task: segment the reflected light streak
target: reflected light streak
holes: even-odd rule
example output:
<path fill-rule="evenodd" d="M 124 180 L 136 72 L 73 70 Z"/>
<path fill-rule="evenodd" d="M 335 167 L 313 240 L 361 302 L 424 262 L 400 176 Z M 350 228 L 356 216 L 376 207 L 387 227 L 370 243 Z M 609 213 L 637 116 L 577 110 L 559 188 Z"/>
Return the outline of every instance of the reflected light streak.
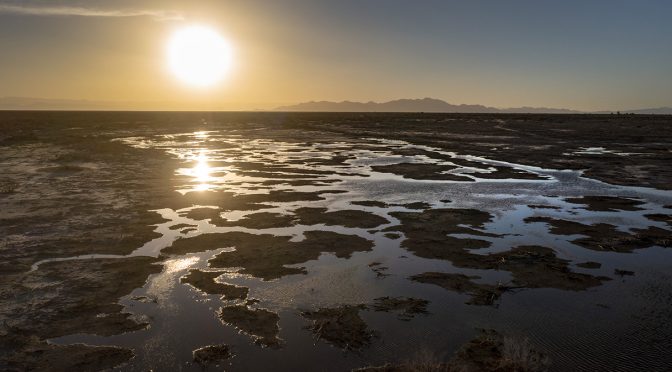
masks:
<path fill-rule="evenodd" d="M 196 159 L 196 164 L 193 168 L 193 178 L 194 176 L 198 182 L 202 183 L 206 183 L 211 179 L 210 174 L 211 170 L 208 162 L 208 158 L 205 152 L 202 149 L 201 151 Z"/>
<path fill-rule="evenodd" d="M 236 175 L 230 166 L 213 166 L 211 162 L 218 163 L 224 162 L 229 159 L 220 155 L 216 149 L 196 148 L 181 152 L 176 148 L 173 154 L 189 163 L 190 167 L 177 169 L 177 174 L 184 176 L 189 177 L 189 183 L 177 191 L 183 194 L 194 191 L 209 191 L 222 188 L 225 183 L 235 179 Z M 189 134 L 195 140 L 187 142 L 188 145 L 199 146 L 208 141 L 213 139 L 212 131 L 196 131 Z"/>
<path fill-rule="evenodd" d="M 197 191 L 207 191 L 215 186 L 209 183 L 212 179 L 211 174 L 212 170 L 208 163 L 208 158 L 207 154 L 205 150 L 200 150 L 199 154 L 195 159 L 196 163 L 192 169 L 190 170 L 189 174 L 198 184 L 193 188 Z"/>
<path fill-rule="evenodd" d="M 199 261 L 199 257 L 188 257 L 186 258 L 170 260 L 165 261 L 164 265 L 165 267 L 165 273 L 173 273 L 177 272 L 182 271 L 194 265 Z"/>
<path fill-rule="evenodd" d="M 194 132 L 194 137 L 198 139 L 204 139 L 209 137 L 208 132 L 206 131 L 198 131 Z"/>

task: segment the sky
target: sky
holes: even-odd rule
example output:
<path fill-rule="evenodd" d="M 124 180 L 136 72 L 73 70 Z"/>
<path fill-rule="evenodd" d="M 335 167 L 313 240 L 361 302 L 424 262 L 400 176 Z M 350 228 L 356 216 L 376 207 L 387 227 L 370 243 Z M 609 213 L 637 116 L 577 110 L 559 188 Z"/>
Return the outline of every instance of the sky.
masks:
<path fill-rule="evenodd" d="M 480 104 L 496 107 L 536 106 L 585 110 L 611 110 L 672 106 L 672 0 L 474 0 L 454 1 L 350 0 L 130 1 L 126 0 L 46 1 L 0 1 L 0 97 L 29 97 L 124 102 L 136 108 L 251 110 L 315 100 L 387 101 L 392 99 L 433 97 L 455 104 Z M 208 88 L 188 86 L 169 71 L 166 57 L 167 41 L 175 31 L 193 24 L 207 25 L 224 37 L 231 46 L 233 63 L 225 79 Z"/>

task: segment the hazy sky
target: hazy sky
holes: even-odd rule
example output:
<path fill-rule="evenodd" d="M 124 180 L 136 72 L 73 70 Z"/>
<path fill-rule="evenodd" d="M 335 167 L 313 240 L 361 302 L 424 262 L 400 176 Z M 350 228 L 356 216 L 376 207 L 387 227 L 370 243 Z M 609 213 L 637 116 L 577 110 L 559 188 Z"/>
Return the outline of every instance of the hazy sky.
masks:
<path fill-rule="evenodd" d="M 146 1 L 6 1 L 0 0 L 0 97 L 10 96 L 168 103 L 174 108 L 253 109 L 311 100 L 332 100 L 383 101 L 391 99 L 433 97 L 453 103 L 477 103 L 497 107 L 528 106 L 562 107 L 586 110 L 672 106 L 672 0 L 633 0 L 492 0 L 434 1 L 388 0 Z M 228 77 L 214 88 L 190 88 L 174 78 L 166 69 L 166 41 L 174 30 L 195 23 L 211 25 L 229 40 L 234 50 L 234 65 Z"/>

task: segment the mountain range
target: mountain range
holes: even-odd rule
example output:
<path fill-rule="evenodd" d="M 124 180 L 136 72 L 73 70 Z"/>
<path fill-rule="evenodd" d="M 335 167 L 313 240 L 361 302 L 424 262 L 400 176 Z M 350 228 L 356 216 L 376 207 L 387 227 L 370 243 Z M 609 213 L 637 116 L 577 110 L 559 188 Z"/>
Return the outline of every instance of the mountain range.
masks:
<path fill-rule="evenodd" d="M 269 111 L 303 112 L 419 112 L 442 113 L 534 113 L 567 114 L 595 113 L 602 114 L 616 113 L 618 111 L 602 111 L 588 112 L 559 108 L 533 107 L 498 108 L 475 104 L 451 104 L 442 100 L 429 98 L 421 99 L 401 99 L 384 102 L 363 102 L 343 101 L 339 102 L 323 101 L 313 101 L 279 107 Z M 138 110 L 139 106 L 143 110 L 179 110 L 179 103 L 169 102 L 125 102 L 103 101 L 17 97 L 0 97 L 0 110 Z M 672 115 L 672 107 L 625 110 L 620 110 L 620 113 Z M 204 107 L 198 109 L 209 111 L 209 107 Z"/>
<path fill-rule="evenodd" d="M 498 108 L 479 105 L 451 104 L 442 100 L 429 98 L 421 99 L 400 99 L 381 103 L 373 102 L 360 102 L 344 101 L 340 102 L 322 101 L 312 101 L 286 106 L 282 106 L 275 109 L 277 111 L 300 111 L 313 112 L 317 111 L 334 112 L 421 112 L 444 113 L 539 113 L 562 114 L 597 113 L 612 113 L 612 111 L 588 112 L 559 108 L 533 107 Z M 672 115 L 672 108 L 668 107 L 661 108 L 626 110 L 621 110 L 620 113 L 651 114 Z"/>

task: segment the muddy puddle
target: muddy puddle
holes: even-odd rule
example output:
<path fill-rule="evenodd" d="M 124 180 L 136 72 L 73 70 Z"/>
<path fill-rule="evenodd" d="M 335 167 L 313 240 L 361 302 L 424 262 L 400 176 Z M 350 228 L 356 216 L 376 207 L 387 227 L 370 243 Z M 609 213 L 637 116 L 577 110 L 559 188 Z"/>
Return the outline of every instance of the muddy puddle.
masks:
<path fill-rule="evenodd" d="M 612 185 L 582 176 L 582 171 L 545 169 L 381 137 L 323 139 L 308 135 L 297 140 L 292 133 L 235 129 L 116 136 L 111 142 L 139 151 L 157 151 L 174 165 L 167 182 L 180 198 L 152 209 L 154 234 L 132 252 L 79 254 L 68 257 L 42 257 L 31 264 L 30 275 L 41 273 L 52 265 L 147 256 L 156 261 L 145 282 L 117 301 L 128 318 L 147 326 L 107 335 L 92 331 L 47 338 L 49 345 L 88 345 L 131 349 L 134 356 L 117 367 L 123 370 L 348 370 L 370 366 L 400 365 L 423 350 L 435 355 L 439 364 L 463 360 L 464 366 L 480 365 L 468 356 L 477 353 L 478 336 L 499 347 L 510 337 L 523 339 L 535 348 L 535 362 L 553 370 L 592 369 L 630 370 L 645 367 L 654 370 L 669 366 L 672 330 L 667 320 L 672 314 L 672 234 L 670 223 L 672 192 L 649 188 Z M 596 153 L 605 149 L 583 148 L 577 152 Z"/>

